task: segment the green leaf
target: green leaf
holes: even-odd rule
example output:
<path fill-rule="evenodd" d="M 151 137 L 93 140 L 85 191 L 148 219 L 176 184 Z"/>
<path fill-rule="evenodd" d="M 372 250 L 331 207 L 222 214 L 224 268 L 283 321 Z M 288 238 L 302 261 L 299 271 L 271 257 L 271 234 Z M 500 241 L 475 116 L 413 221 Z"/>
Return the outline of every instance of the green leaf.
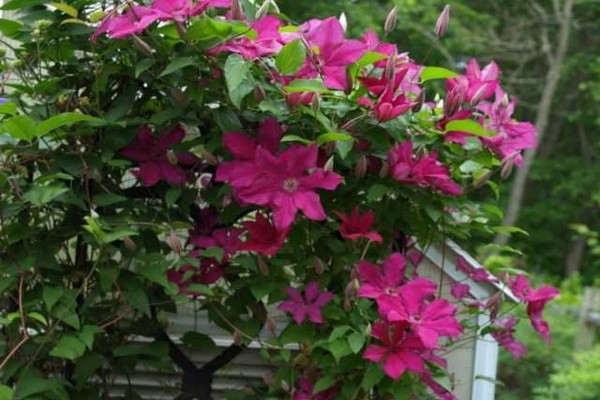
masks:
<path fill-rule="evenodd" d="M 354 354 L 355 354 L 359 353 L 363 346 L 365 342 L 365 337 L 362 333 L 358 332 L 354 332 L 348 336 L 348 343 Z"/>
<path fill-rule="evenodd" d="M 185 35 L 185 40 L 204 41 L 219 39 L 226 39 L 232 35 L 242 35 L 252 39 L 256 39 L 258 33 L 241 21 L 232 21 L 216 20 L 209 18 L 202 18 L 193 24 L 187 31 Z"/>
<path fill-rule="evenodd" d="M 143 60 L 138 63 L 137 64 L 135 70 L 135 77 L 137 78 L 143 73 L 149 69 L 156 64 L 156 59 L 152 59 L 148 58 Z"/>
<path fill-rule="evenodd" d="M 475 121 L 471 120 L 459 120 L 449 122 L 446 126 L 446 132 L 451 132 L 455 131 L 471 133 L 472 135 L 487 137 L 496 135 L 496 133 L 492 131 L 487 131 L 482 125 Z"/>
<path fill-rule="evenodd" d="M 347 325 L 342 325 L 344 326 L 338 326 L 333 329 L 328 339 L 329 342 L 332 342 L 346 335 L 346 333 L 347 333 L 353 329 L 351 327 Z"/>
<path fill-rule="evenodd" d="M 47 326 L 48 326 L 48 322 L 45 317 L 41 314 L 37 312 L 32 312 L 27 314 L 27 317 L 35 320 L 41 323 L 42 325 Z"/>
<path fill-rule="evenodd" d="M 313 394 L 316 394 L 324 391 L 330 388 L 335 385 L 336 381 L 334 377 L 330 375 L 325 375 L 325 376 L 319 379 L 315 384 L 313 388 Z"/>
<path fill-rule="evenodd" d="M 339 132 L 339 133 L 332 132 L 330 133 L 326 133 L 322 134 L 316 138 L 316 143 L 320 145 L 323 144 L 330 142 L 345 141 L 353 141 L 354 139 L 350 134 L 344 133 Z"/>
<path fill-rule="evenodd" d="M 193 65 L 197 63 L 196 59 L 192 57 L 179 57 L 174 59 L 173 59 L 161 73 L 159 76 L 162 77 L 170 74 L 188 66 Z"/>
<path fill-rule="evenodd" d="M 53 310 L 52 315 L 65 323 L 70 326 L 78 330 L 80 329 L 80 323 L 79 318 L 76 312 L 60 303 L 55 306 Z"/>
<path fill-rule="evenodd" d="M 48 310 L 51 311 L 55 304 L 57 304 L 63 295 L 65 289 L 61 287 L 44 286 L 42 293 L 42 298 Z"/>
<path fill-rule="evenodd" d="M 431 80 L 443 79 L 452 78 L 458 76 L 459 74 L 453 71 L 440 67 L 434 67 L 428 66 L 423 69 L 421 75 L 421 83 Z"/>
<path fill-rule="evenodd" d="M 218 247 L 208 247 L 210 248 L 202 249 L 201 252 L 201 256 L 207 258 L 213 258 L 220 262 L 223 259 L 224 255 L 224 251 L 222 248 Z"/>
<path fill-rule="evenodd" d="M 19 31 L 22 26 L 23 25 L 19 22 L 12 20 L 4 19 L 0 19 L 0 33 L 5 36 L 10 36 L 15 33 Z"/>
<path fill-rule="evenodd" d="M 370 187 L 368 192 L 367 195 L 367 201 L 370 202 L 379 202 L 384 196 L 388 194 L 391 190 L 389 187 L 382 184 L 375 184 Z"/>
<path fill-rule="evenodd" d="M 55 357 L 62 358 L 70 360 L 74 360 L 80 357 L 84 354 L 86 345 L 82 341 L 75 337 L 71 336 L 63 336 L 56 345 L 50 352 L 50 355 Z"/>
<path fill-rule="evenodd" d="M 306 58 L 306 46 L 298 39 L 287 44 L 281 49 L 276 58 L 275 64 L 280 74 L 285 75 L 291 75 L 298 71 L 302 66 Z"/>
<path fill-rule="evenodd" d="M 279 285 L 275 282 L 269 281 L 259 281 L 254 283 L 250 286 L 250 290 L 254 296 L 256 300 L 260 300 L 271 293 L 277 289 Z"/>
<path fill-rule="evenodd" d="M 462 173 L 469 174 L 470 174 L 481 169 L 482 165 L 472 160 L 468 160 L 466 161 L 460 165 L 459 169 Z"/>
<path fill-rule="evenodd" d="M 35 134 L 37 137 L 41 137 L 54 130 L 67 125 L 71 125 L 78 122 L 91 122 L 89 121 L 103 122 L 103 120 L 95 117 L 75 112 L 68 112 L 59 114 L 46 120 L 39 123 L 35 129 Z"/>
<path fill-rule="evenodd" d="M 303 325 L 289 324 L 282 332 L 279 339 L 282 344 L 304 342 L 302 341 L 311 340 L 314 336 L 314 327 L 311 325 Z"/>
<path fill-rule="evenodd" d="M 384 54 L 376 52 L 368 51 L 358 60 L 357 64 L 361 67 L 364 67 L 372 64 L 376 62 L 387 58 L 388 56 Z"/>
<path fill-rule="evenodd" d="M 76 361 L 75 368 L 73 376 L 78 385 L 84 385 L 88 380 L 104 363 L 104 358 L 98 354 L 90 354 L 81 358 Z"/>
<path fill-rule="evenodd" d="M 217 346 L 214 341 L 210 336 L 201 333 L 190 331 L 183 334 L 182 341 L 184 345 L 198 351 L 204 352 L 208 352 L 217 348 Z"/>
<path fill-rule="evenodd" d="M 250 73 L 251 63 L 245 60 L 237 54 L 231 54 L 227 59 L 225 63 L 224 70 L 225 79 L 230 99 L 237 108 L 241 108 L 241 103 L 244 97 L 254 90 L 254 83 Z"/>
<path fill-rule="evenodd" d="M 344 357 L 354 353 L 353 352 L 348 343 L 345 339 L 338 339 L 328 345 L 329 350 L 337 362 L 338 362 Z"/>
<path fill-rule="evenodd" d="M 89 350 L 92 350 L 95 335 L 104 332 L 99 326 L 91 325 L 85 325 L 79 334 L 78 337 L 85 345 Z"/>
<path fill-rule="evenodd" d="M 78 16 L 78 10 L 73 7 L 68 5 L 69 4 L 52 2 L 48 4 L 59 10 L 73 18 L 77 18 Z"/>
<path fill-rule="evenodd" d="M 362 387 L 365 391 L 369 391 L 379 383 L 384 377 L 384 373 L 380 366 L 375 364 L 369 364 L 363 378 Z"/>
<path fill-rule="evenodd" d="M 27 116 L 20 115 L 12 117 L 4 121 L 4 127 L 11 137 L 18 140 L 22 140 L 31 141 L 35 137 L 36 133 L 36 129 L 35 122 Z"/>
<path fill-rule="evenodd" d="M 9 387 L 4 385 L 0 385 L 0 400 L 11 400 L 13 397 L 13 390 Z"/>
<path fill-rule="evenodd" d="M 180 197 L 182 193 L 182 189 L 180 188 L 170 188 L 165 195 L 165 204 L 167 208 L 171 208 L 179 198 Z"/>
<path fill-rule="evenodd" d="M 506 234 L 510 234 L 517 233 L 521 234 L 525 236 L 529 236 L 528 232 L 520 228 L 512 226 L 497 226 L 492 228 L 494 231 L 499 233 Z"/>
<path fill-rule="evenodd" d="M 350 152 L 354 146 L 354 141 L 347 140 L 345 141 L 337 141 L 336 144 L 336 150 L 337 152 L 340 156 L 342 160 L 344 160 Z"/>
<path fill-rule="evenodd" d="M 309 140 L 301 137 L 297 135 L 286 135 L 282 137 L 281 142 L 299 142 L 307 145 L 312 143 L 313 142 Z"/>
<path fill-rule="evenodd" d="M 63 186 L 53 185 L 49 185 L 47 186 L 34 186 L 28 191 L 23 195 L 23 198 L 33 204 L 40 207 L 50 202 L 56 198 L 69 190 L 69 189 Z"/>
<path fill-rule="evenodd" d="M 0 104 L 0 114 L 4 114 L 15 115 L 17 112 L 17 107 L 15 103 L 11 102 L 6 102 L 2 104 Z"/>
<path fill-rule="evenodd" d="M 313 79 L 296 79 L 288 85 L 284 87 L 284 90 L 289 93 L 306 92 L 327 93 L 331 91 L 326 88 L 321 80 Z"/>

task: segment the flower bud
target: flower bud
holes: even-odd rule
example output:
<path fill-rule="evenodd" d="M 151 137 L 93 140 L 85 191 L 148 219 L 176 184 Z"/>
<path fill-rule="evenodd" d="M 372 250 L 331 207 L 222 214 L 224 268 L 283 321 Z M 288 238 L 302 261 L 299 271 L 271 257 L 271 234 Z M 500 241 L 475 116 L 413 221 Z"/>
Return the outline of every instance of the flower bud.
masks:
<path fill-rule="evenodd" d="M 379 176 L 381 179 L 386 178 L 389 174 L 389 165 L 387 161 L 383 161 L 382 164 L 382 166 L 379 172 Z"/>
<path fill-rule="evenodd" d="M 283 391 L 288 392 L 290 391 L 290 385 L 286 382 L 288 381 L 282 380 L 280 384 Z"/>
<path fill-rule="evenodd" d="M 261 257 L 259 255 L 258 260 L 259 271 L 262 275 L 267 276 L 269 273 L 269 269 L 268 265 L 265 260 Z"/>
<path fill-rule="evenodd" d="M 271 6 L 273 7 L 275 15 L 276 14 L 281 14 L 281 12 L 278 6 L 275 1 L 276 0 L 271 0 Z"/>
<path fill-rule="evenodd" d="M 187 95 L 181 90 L 177 88 L 170 88 L 169 90 L 171 95 L 175 100 L 178 103 L 184 106 L 188 105 L 190 101 Z"/>
<path fill-rule="evenodd" d="M 425 97 L 425 89 L 422 89 L 415 100 L 415 101 L 411 109 L 411 111 L 415 112 L 415 113 L 419 112 L 422 108 L 424 103 Z"/>
<path fill-rule="evenodd" d="M 476 180 L 473 185 L 476 188 L 481 188 L 490 178 L 492 174 L 492 172 L 491 171 L 487 171 Z"/>
<path fill-rule="evenodd" d="M 505 158 L 501 161 L 501 170 L 500 174 L 502 179 L 506 179 L 511 175 L 514 164 L 514 156 L 510 156 Z"/>
<path fill-rule="evenodd" d="M 175 25 L 178 33 L 181 38 L 183 39 L 185 37 L 186 33 L 186 29 L 184 24 L 180 21 L 175 21 Z"/>
<path fill-rule="evenodd" d="M 348 31 L 347 30 L 347 18 L 344 12 L 340 13 L 339 22 L 344 32 Z"/>
<path fill-rule="evenodd" d="M 368 161 L 367 156 L 363 154 L 359 158 L 359 159 L 356 164 L 354 170 L 354 175 L 358 178 L 362 178 L 366 175 L 368 167 Z"/>
<path fill-rule="evenodd" d="M 221 201 L 221 207 L 224 208 L 228 206 L 232 203 L 232 197 L 231 193 L 225 193 L 222 198 Z"/>
<path fill-rule="evenodd" d="M 245 16 L 243 10 L 240 0 L 232 0 L 231 11 L 231 16 L 232 20 L 245 20 Z"/>
<path fill-rule="evenodd" d="M 449 91 L 446 96 L 444 103 L 444 113 L 447 117 L 451 117 L 457 112 L 458 112 L 464 99 L 464 88 L 457 86 Z"/>
<path fill-rule="evenodd" d="M 167 238 L 166 241 L 168 245 L 175 253 L 180 254 L 182 253 L 183 247 L 181 242 L 179 238 L 175 233 L 176 232 L 171 232 Z"/>
<path fill-rule="evenodd" d="M 134 252 L 135 252 L 136 248 L 136 245 L 134 241 L 128 236 L 126 236 L 123 240 L 123 242 L 125 246 L 129 251 Z"/>
<path fill-rule="evenodd" d="M 442 37 L 445 33 L 447 29 L 448 24 L 450 15 L 450 5 L 446 5 L 441 13 L 438 18 L 435 25 L 435 34 L 438 38 Z"/>
<path fill-rule="evenodd" d="M 274 320 L 271 318 L 267 316 L 265 323 L 268 330 L 273 336 L 277 336 L 277 326 Z"/>
<path fill-rule="evenodd" d="M 395 28 L 397 23 L 398 17 L 398 11 L 396 6 L 394 6 L 387 16 L 384 25 L 384 30 L 386 34 L 388 34 L 392 32 Z"/>
<path fill-rule="evenodd" d="M 332 156 L 333 152 L 334 152 L 336 147 L 336 143 L 332 141 L 323 145 L 322 148 L 327 157 L 328 157 Z"/>
<path fill-rule="evenodd" d="M 326 162 L 323 167 L 323 170 L 327 172 L 332 172 L 334 169 L 334 157 L 332 154 Z"/>
<path fill-rule="evenodd" d="M 358 279 L 359 275 L 358 267 L 356 266 L 354 266 L 350 272 L 350 278 L 351 280 L 355 280 Z"/>
<path fill-rule="evenodd" d="M 206 148 L 201 148 L 200 151 L 200 157 L 206 161 L 209 165 L 214 166 L 218 166 L 219 162 L 218 158 L 213 154 L 205 149 Z"/>
<path fill-rule="evenodd" d="M 360 283 L 358 279 L 353 279 L 351 283 L 352 283 L 353 286 L 355 291 L 359 291 L 358 290 L 360 287 Z"/>
<path fill-rule="evenodd" d="M 346 312 L 348 312 L 352 311 L 353 308 L 351 300 L 345 299 L 343 301 L 343 307 Z"/>
<path fill-rule="evenodd" d="M 236 328 L 233 333 L 232 337 L 233 341 L 234 344 L 238 345 L 238 346 L 242 344 L 243 340 L 243 336 L 240 330 Z"/>
<path fill-rule="evenodd" d="M 321 99 L 320 96 L 315 94 L 312 98 L 311 101 L 311 106 L 315 113 L 319 111 L 321 103 Z"/>
<path fill-rule="evenodd" d="M 397 57 L 397 53 L 395 50 L 388 58 L 386 64 L 383 74 L 384 77 L 389 81 L 393 81 L 395 77 L 396 71 Z"/>
<path fill-rule="evenodd" d="M 271 4 L 271 0 L 265 0 L 262 5 L 258 8 L 255 14 L 255 19 L 258 20 L 266 16 L 269 12 Z"/>
<path fill-rule="evenodd" d="M 257 85 L 254 87 L 254 91 L 253 93 L 256 103 L 259 103 L 263 101 L 266 97 L 266 93 L 264 89 L 261 85 Z"/>
<path fill-rule="evenodd" d="M 475 91 L 471 98 L 470 103 L 471 106 L 474 107 L 480 103 L 487 90 L 489 84 L 485 83 L 484 83 Z"/>
<path fill-rule="evenodd" d="M 353 299 L 355 296 L 356 291 L 354 283 L 357 280 L 352 280 L 352 281 L 348 283 L 344 291 L 344 297 L 349 300 Z"/>
<path fill-rule="evenodd" d="M 150 47 L 150 45 L 143 40 L 138 36 L 134 34 L 135 35 L 132 35 L 134 43 L 142 53 L 146 54 L 146 55 L 150 56 L 154 53 L 154 49 Z"/>
<path fill-rule="evenodd" d="M 318 257 L 315 257 L 314 262 L 314 267 L 315 273 L 319 275 L 323 274 L 326 268 L 326 266 L 325 262 Z"/>
<path fill-rule="evenodd" d="M 173 150 L 168 150 L 166 154 L 166 157 L 168 161 L 171 165 L 176 166 L 178 165 L 178 160 L 177 156 L 174 152 Z"/>

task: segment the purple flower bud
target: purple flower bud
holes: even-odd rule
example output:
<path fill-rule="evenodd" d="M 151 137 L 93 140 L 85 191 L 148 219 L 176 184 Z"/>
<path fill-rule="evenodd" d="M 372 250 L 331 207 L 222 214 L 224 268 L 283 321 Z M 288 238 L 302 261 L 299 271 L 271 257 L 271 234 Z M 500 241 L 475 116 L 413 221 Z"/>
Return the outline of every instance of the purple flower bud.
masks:
<path fill-rule="evenodd" d="M 414 112 L 419 112 L 423 106 L 425 98 L 425 89 L 422 89 L 415 100 L 415 101 L 411 109 Z"/>
<path fill-rule="evenodd" d="M 323 274 L 326 268 L 326 266 L 325 262 L 318 257 L 315 257 L 314 263 L 314 267 L 315 273 L 319 275 Z"/>
<path fill-rule="evenodd" d="M 435 34 L 438 38 L 442 37 L 445 33 L 447 29 L 448 24 L 450 15 L 450 5 L 446 5 L 443 10 L 440 14 L 436 22 L 435 27 Z"/>
<path fill-rule="evenodd" d="M 234 20 L 245 20 L 245 17 L 242 6 L 239 0 L 232 0 L 231 13 L 231 18 Z"/>
<path fill-rule="evenodd" d="M 461 106 L 464 99 L 464 88 L 460 86 L 456 86 L 451 90 L 447 93 L 446 98 L 444 102 L 444 113 L 447 117 L 451 117 L 457 112 L 458 112 Z"/>
<path fill-rule="evenodd" d="M 354 174 L 357 178 L 361 178 L 365 176 L 367 172 L 368 168 L 368 160 L 366 156 L 365 155 L 361 155 L 355 166 L 354 170 Z"/>
<path fill-rule="evenodd" d="M 384 25 L 384 30 L 386 34 L 388 34 L 392 32 L 395 28 L 397 23 L 398 17 L 398 11 L 396 6 L 394 6 L 387 16 Z"/>
<path fill-rule="evenodd" d="M 167 241 L 166 239 L 168 245 L 175 253 L 179 254 L 182 252 L 183 248 L 181 241 L 175 233 L 176 232 L 171 232 L 167 238 Z"/>
<path fill-rule="evenodd" d="M 501 161 L 501 170 L 500 174 L 502 179 L 506 179 L 511 175 L 513 167 L 514 167 L 514 156 L 510 156 L 505 158 Z"/>
<path fill-rule="evenodd" d="M 262 5 L 258 8 L 255 14 L 255 19 L 260 19 L 268 15 L 268 13 L 270 9 L 271 4 L 271 0 L 265 0 Z"/>

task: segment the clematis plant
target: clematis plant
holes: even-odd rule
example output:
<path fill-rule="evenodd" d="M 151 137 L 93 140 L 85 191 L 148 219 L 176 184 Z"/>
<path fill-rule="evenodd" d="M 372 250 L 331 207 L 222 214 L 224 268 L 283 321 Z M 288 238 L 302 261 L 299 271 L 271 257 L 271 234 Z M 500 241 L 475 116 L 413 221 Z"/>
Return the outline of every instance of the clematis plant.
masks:
<path fill-rule="evenodd" d="M 542 310 L 559 292 L 547 285 L 535 290 L 524 275 L 496 275 L 461 258 L 455 260 L 457 277 L 447 289 L 443 276 L 427 277 L 425 255 L 430 248 L 443 248 L 450 237 L 468 247 L 475 233 L 492 235 L 500 222 L 494 207 L 481 205 L 482 192 L 494 187 L 499 166 L 520 165 L 522 151 L 535 146 L 535 127 L 513 119 L 516 103 L 501 87 L 500 68 L 493 62 L 482 68 L 472 59 L 463 73 L 421 64 L 404 49 L 381 39 L 372 31 L 353 39 L 335 17 L 292 24 L 270 0 L 261 5 L 235 0 L 182 0 L 126 1 L 99 14 L 92 0 L 69 0 L 47 7 L 39 2 L 12 2 L 24 17 L 17 28 L 3 29 L 15 43 L 15 71 L 22 80 L 1 104 L 0 244 L 3 302 L 0 312 L 0 392 L 16 398 L 90 399 L 118 396 L 112 382 L 132 381 L 125 395 L 144 399 L 134 380 L 141 368 L 179 373 L 181 379 L 169 393 L 174 398 L 212 399 L 214 376 L 242 352 L 259 346 L 274 375 L 246 390 L 249 399 L 455 398 L 446 354 L 477 336 L 495 340 L 517 358 L 527 351 L 513 336 L 518 319 L 510 312 L 514 298 L 526 308 L 532 326 L 549 344 L 551 335 Z M 206 322 L 175 336 L 173 322 L 188 309 Z M 230 345 L 219 352 L 209 334 L 196 328 L 207 325 L 231 337 Z M 488 285 L 493 293 L 487 299 L 474 296 L 473 284 Z M 450 27 L 446 8 L 435 30 L 439 36 Z M 207 362 L 200 364 L 189 356 L 191 350 Z M 487 323 L 473 326 L 481 313 Z M 392 13 L 385 27 L 395 23 Z"/>

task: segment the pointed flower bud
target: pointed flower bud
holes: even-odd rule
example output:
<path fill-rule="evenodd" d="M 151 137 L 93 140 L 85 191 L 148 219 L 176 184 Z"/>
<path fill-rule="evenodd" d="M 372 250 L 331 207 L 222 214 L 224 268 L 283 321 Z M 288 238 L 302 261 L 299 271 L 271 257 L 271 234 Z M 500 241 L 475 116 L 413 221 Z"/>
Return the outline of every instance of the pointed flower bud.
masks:
<path fill-rule="evenodd" d="M 389 81 L 393 81 L 396 72 L 397 56 L 397 52 L 395 51 L 388 57 L 387 61 L 383 74 L 384 77 Z"/>
<path fill-rule="evenodd" d="M 422 108 L 424 103 L 425 97 L 425 89 L 422 89 L 415 100 L 414 104 L 410 110 L 416 113 L 419 112 Z"/>
<path fill-rule="evenodd" d="M 364 154 L 359 157 L 359 159 L 356 164 L 354 169 L 354 173 L 355 177 L 359 178 L 363 178 L 366 174 L 368 169 L 368 161 L 367 157 Z"/>
<path fill-rule="evenodd" d="M 505 158 L 501 161 L 501 169 L 500 174 L 502 179 L 506 179 L 511 175 L 513 167 L 514 167 L 514 156 L 510 156 Z"/>
<path fill-rule="evenodd" d="M 240 0 L 232 0 L 231 13 L 231 18 L 234 20 L 245 20 L 245 16 L 243 10 Z"/>
<path fill-rule="evenodd" d="M 269 12 L 271 4 L 271 0 L 265 0 L 262 4 L 257 10 L 255 14 L 255 19 L 260 19 L 266 16 Z"/>
<path fill-rule="evenodd" d="M 344 32 L 348 31 L 347 30 L 347 18 L 344 12 L 340 13 L 339 22 Z"/>
<path fill-rule="evenodd" d="M 326 162 L 323 167 L 323 170 L 328 172 L 332 172 L 334 169 L 334 156 L 332 155 Z"/>
<path fill-rule="evenodd" d="M 461 86 L 457 86 L 450 90 L 447 94 L 444 103 L 444 113 L 447 117 L 451 117 L 457 112 L 458 112 L 461 106 L 464 99 L 464 90 Z"/>
<path fill-rule="evenodd" d="M 384 25 L 384 30 L 386 34 L 388 34 L 392 32 L 395 28 L 397 23 L 398 17 L 398 11 L 396 6 L 394 6 L 387 16 Z"/>
<path fill-rule="evenodd" d="M 177 156 L 174 152 L 174 151 L 169 149 L 166 154 L 166 157 L 168 161 L 171 165 L 176 166 L 178 165 L 178 160 Z"/>
<path fill-rule="evenodd" d="M 383 161 L 382 166 L 379 172 L 379 177 L 383 179 L 384 178 L 386 178 L 389 174 L 389 165 L 387 161 Z"/>
<path fill-rule="evenodd" d="M 242 334 L 239 329 L 236 328 L 233 333 L 233 342 L 238 346 L 242 344 L 243 338 Z"/>
<path fill-rule="evenodd" d="M 123 242 L 125 246 L 129 251 L 134 252 L 136 249 L 136 245 L 134 241 L 128 236 L 123 239 Z"/>
<path fill-rule="evenodd" d="M 266 97 L 266 93 L 264 89 L 261 85 L 256 85 L 254 88 L 254 98 L 257 104 L 263 101 Z"/>
<path fill-rule="evenodd" d="M 134 43 L 139 50 L 143 53 L 149 56 L 150 56 L 154 53 L 154 49 L 147 43 L 138 36 L 134 34 L 132 36 Z"/>
<path fill-rule="evenodd" d="M 183 248 L 182 244 L 179 238 L 175 233 L 176 232 L 171 232 L 167 238 L 166 241 L 168 245 L 175 253 L 179 254 L 182 252 Z"/>
<path fill-rule="evenodd" d="M 259 256 L 258 259 L 259 272 L 263 275 L 266 276 L 269 274 L 269 268 L 266 262 L 263 258 Z"/>
<path fill-rule="evenodd" d="M 446 5 L 443 10 L 440 14 L 436 22 L 435 27 L 435 34 L 438 38 L 442 37 L 445 33 L 447 29 L 448 24 L 450 15 L 450 5 Z"/>
<path fill-rule="evenodd" d="M 314 264 L 314 269 L 316 274 L 321 275 L 325 271 L 326 267 L 326 266 L 325 262 L 318 257 L 315 257 Z"/>

